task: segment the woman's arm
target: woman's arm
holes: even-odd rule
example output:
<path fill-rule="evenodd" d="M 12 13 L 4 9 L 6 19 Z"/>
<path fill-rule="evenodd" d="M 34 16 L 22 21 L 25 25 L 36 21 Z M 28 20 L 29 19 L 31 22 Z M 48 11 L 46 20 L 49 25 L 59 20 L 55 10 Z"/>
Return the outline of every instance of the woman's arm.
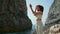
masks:
<path fill-rule="evenodd" d="M 31 11 L 34 12 L 32 8 L 32 5 L 30 4 Z"/>
<path fill-rule="evenodd" d="M 35 16 L 36 14 L 36 8 L 35 11 L 33 11 L 32 6 L 30 3 L 31 12 L 32 11 Z"/>

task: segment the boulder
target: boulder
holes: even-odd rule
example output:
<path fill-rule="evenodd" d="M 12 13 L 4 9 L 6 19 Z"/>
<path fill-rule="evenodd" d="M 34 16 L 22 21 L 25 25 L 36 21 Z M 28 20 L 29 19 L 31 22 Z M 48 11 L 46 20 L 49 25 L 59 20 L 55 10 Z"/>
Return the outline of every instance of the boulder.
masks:
<path fill-rule="evenodd" d="M 0 0 L 0 32 L 12 32 L 24 30 L 33 28 L 32 27 L 32 23 L 30 19 L 28 18 L 27 13 L 26 1 L 24 0 Z"/>
<path fill-rule="evenodd" d="M 57 24 L 60 24 L 60 0 L 54 0 L 54 1 L 49 11 L 47 20 L 45 26 L 45 30 L 47 31 L 46 34 L 48 34 L 49 30 L 50 27 Z"/>

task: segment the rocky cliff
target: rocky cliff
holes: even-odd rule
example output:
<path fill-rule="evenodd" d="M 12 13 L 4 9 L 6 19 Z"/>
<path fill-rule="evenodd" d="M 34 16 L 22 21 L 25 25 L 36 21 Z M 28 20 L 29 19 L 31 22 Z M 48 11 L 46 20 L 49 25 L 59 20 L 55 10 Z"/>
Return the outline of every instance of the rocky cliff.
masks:
<path fill-rule="evenodd" d="M 24 0 L 0 0 L 0 32 L 10 32 L 23 30 L 28 29 L 30 29 L 32 26 L 31 20 L 28 18 L 27 14 L 26 1 Z"/>
<path fill-rule="evenodd" d="M 60 0 L 54 0 L 53 4 L 52 5 L 48 14 L 48 17 L 45 25 L 45 29 L 48 29 L 48 31 L 50 27 L 56 24 L 60 24 Z M 49 30 L 48 32 L 45 34 L 48 34 Z"/>

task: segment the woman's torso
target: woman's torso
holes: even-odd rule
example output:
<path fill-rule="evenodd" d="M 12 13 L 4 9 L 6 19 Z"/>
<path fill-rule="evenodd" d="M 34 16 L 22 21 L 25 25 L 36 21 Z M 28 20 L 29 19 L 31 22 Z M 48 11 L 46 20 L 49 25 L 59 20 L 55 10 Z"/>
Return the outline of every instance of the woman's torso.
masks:
<path fill-rule="evenodd" d="M 41 14 L 36 14 L 36 17 L 37 17 L 36 21 L 37 21 L 37 25 L 44 25 L 42 24 L 42 15 Z M 38 19 L 38 20 L 37 20 Z"/>
<path fill-rule="evenodd" d="M 38 19 L 42 19 L 42 15 L 40 14 L 36 14 L 37 19 L 40 18 Z"/>

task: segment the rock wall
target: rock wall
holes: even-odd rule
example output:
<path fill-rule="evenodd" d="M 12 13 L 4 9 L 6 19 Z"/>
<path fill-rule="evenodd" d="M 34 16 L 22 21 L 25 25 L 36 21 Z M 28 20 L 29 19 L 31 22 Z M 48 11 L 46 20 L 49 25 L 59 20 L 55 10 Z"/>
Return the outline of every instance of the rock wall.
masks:
<path fill-rule="evenodd" d="M 45 30 L 49 30 L 49 28 L 54 25 L 56 24 L 60 24 L 60 0 L 54 0 L 53 4 L 52 5 L 48 14 L 48 16 L 45 26 Z M 48 34 L 49 31 L 46 33 L 47 34 Z"/>
<path fill-rule="evenodd" d="M 32 27 L 32 23 L 30 19 L 28 18 L 27 14 L 26 1 L 24 0 L 0 0 L 0 32 L 11 32 L 18 31 L 22 30 L 29 29 Z"/>

